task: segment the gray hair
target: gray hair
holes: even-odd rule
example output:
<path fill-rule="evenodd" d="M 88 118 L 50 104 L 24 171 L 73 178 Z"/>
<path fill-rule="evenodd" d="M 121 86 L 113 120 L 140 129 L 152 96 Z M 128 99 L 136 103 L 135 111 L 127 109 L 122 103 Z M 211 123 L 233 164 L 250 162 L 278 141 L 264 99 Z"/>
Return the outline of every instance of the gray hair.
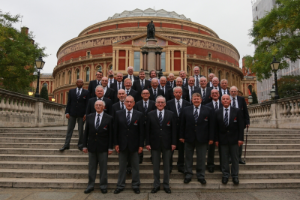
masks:
<path fill-rule="evenodd" d="M 181 81 L 183 81 L 181 77 L 178 77 L 177 76 L 176 81 L 179 79 L 181 79 Z"/>
<path fill-rule="evenodd" d="M 163 78 L 167 80 L 168 79 L 164 76 L 162 76 L 161 75 L 160 80 Z"/>
<path fill-rule="evenodd" d="M 226 81 L 227 85 L 228 84 L 228 80 L 227 79 L 223 79 L 222 78 L 221 83 L 225 81 Z"/>
<path fill-rule="evenodd" d="M 130 65 L 127 69 L 127 73 L 129 69 L 132 69 L 133 71 L 133 67 L 131 66 Z"/>
<path fill-rule="evenodd" d="M 195 68 L 198 68 L 200 71 L 200 67 L 198 66 L 196 66 L 192 69 L 195 70 Z"/>
<path fill-rule="evenodd" d="M 238 88 L 235 86 L 231 86 L 230 88 L 230 92 L 232 89 L 236 89 L 238 92 Z"/>
<path fill-rule="evenodd" d="M 97 102 L 102 102 L 103 106 L 105 106 L 105 102 L 101 100 L 97 100 L 94 104 L 94 108 Z"/>
<path fill-rule="evenodd" d="M 215 78 L 219 83 L 219 79 L 216 77 L 215 76 L 212 80 L 212 82 Z"/>
<path fill-rule="evenodd" d="M 175 89 L 180 89 L 182 92 L 182 87 L 178 86 L 177 86 L 173 88 L 173 92 L 175 92 Z"/>
<path fill-rule="evenodd" d="M 204 79 L 207 81 L 207 78 L 203 76 L 199 78 L 201 79 L 199 80 Z"/>
<path fill-rule="evenodd" d="M 158 79 L 156 78 L 152 78 L 151 83 L 154 81 L 157 81 L 158 83 Z"/>
<path fill-rule="evenodd" d="M 104 90 L 103 86 L 99 85 L 98 85 L 95 90 L 96 92 L 97 88 L 102 88 Z"/>
<path fill-rule="evenodd" d="M 159 98 L 163 98 L 165 103 L 166 103 L 166 100 L 164 96 L 160 95 L 156 98 L 155 102 L 157 102 L 158 97 Z"/>

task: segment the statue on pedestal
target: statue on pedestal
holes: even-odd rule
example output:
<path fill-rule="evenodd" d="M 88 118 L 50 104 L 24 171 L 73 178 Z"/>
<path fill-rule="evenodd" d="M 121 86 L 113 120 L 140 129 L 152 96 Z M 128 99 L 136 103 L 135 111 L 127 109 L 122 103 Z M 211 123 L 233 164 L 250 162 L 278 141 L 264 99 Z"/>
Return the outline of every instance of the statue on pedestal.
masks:
<path fill-rule="evenodd" d="M 147 26 L 147 39 L 155 39 L 155 27 L 152 20 Z"/>

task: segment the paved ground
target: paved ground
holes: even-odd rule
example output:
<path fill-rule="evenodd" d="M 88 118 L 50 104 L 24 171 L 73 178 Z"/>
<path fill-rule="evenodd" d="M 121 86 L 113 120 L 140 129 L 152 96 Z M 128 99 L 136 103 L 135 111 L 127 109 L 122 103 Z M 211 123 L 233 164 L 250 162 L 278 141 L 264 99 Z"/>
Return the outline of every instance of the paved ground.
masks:
<path fill-rule="evenodd" d="M 9 188 L 0 188 L 0 200 L 94 200 L 98 199 L 139 200 L 152 200 L 156 199 L 160 200 L 177 200 L 181 199 L 188 200 L 210 200 L 208 199 L 217 200 L 296 200 L 300 199 L 300 189 L 289 189 L 281 190 L 283 189 L 269 190 L 231 190 L 227 191 L 217 190 L 192 190 L 176 191 L 172 191 L 172 194 L 167 194 L 161 190 L 156 194 L 152 194 L 147 191 L 141 191 L 141 194 L 137 195 L 130 190 L 125 190 L 121 193 L 117 195 L 113 194 L 113 191 L 111 190 L 106 194 L 102 194 L 99 189 L 89 194 L 84 194 L 83 190 L 53 189 L 31 189 Z"/>

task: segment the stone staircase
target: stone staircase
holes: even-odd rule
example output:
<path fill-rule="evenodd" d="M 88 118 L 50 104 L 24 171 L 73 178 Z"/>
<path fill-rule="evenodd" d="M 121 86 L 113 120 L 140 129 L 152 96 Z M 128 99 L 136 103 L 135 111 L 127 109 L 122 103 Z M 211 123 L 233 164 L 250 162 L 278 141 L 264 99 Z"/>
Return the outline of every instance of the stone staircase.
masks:
<path fill-rule="evenodd" d="M 71 149 L 67 150 L 62 153 L 58 150 L 63 145 L 66 132 L 66 127 L 55 129 L 49 128 L 15 129 L 0 129 L 0 187 L 6 187 L 41 188 L 86 188 L 88 179 L 88 156 L 77 149 L 77 138 L 78 134 L 75 130 L 71 143 Z M 212 189 L 277 188 L 300 188 L 300 130 L 292 130 L 250 129 L 248 139 L 247 154 L 246 165 L 240 165 L 240 184 L 236 187 L 230 179 L 226 186 L 221 183 L 221 174 L 218 163 L 218 153 L 215 154 L 215 160 L 217 165 L 214 173 L 206 172 L 206 176 L 207 184 L 203 186 L 199 183 L 194 175 L 193 180 L 188 184 L 183 183 L 184 175 L 178 172 L 176 167 L 177 155 L 177 150 L 174 154 L 174 163 L 173 171 L 170 176 L 170 184 L 172 189 Z M 152 166 L 150 162 L 150 154 L 146 149 L 144 152 L 144 162 L 140 166 L 141 189 L 148 190 L 152 189 L 153 177 Z M 109 156 L 108 167 L 109 188 L 113 190 L 116 186 L 118 174 L 118 156 L 114 151 L 114 154 Z M 131 189 L 131 176 L 127 176 L 127 182 L 126 187 Z M 161 179 L 163 172 L 161 167 Z M 194 157 L 194 167 L 196 160 Z M 97 178 L 96 183 L 100 182 Z"/>

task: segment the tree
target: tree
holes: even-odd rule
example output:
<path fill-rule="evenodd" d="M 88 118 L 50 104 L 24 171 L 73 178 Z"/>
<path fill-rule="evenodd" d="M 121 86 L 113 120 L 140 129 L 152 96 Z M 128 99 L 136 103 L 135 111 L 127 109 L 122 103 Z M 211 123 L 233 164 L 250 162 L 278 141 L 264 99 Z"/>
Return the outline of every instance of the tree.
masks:
<path fill-rule="evenodd" d="M 43 86 L 41 90 L 40 97 L 41 98 L 45 98 L 43 99 L 49 100 L 48 95 L 48 91 L 46 86 Z"/>
<path fill-rule="evenodd" d="M 38 44 L 34 42 L 33 38 L 32 33 L 29 34 L 23 33 L 12 26 L 19 21 L 20 15 L 13 16 L 9 13 L 3 13 L 0 9 L 0 87 L 9 90 L 23 93 L 27 93 L 29 89 L 30 83 L 34 81 L 37 78 L 32 74 L 36 71 L 34 67 L 36 58 L 40 55 L 45 56 L 44 51 L 45 48 L 40 48 Z"/>
<path fill-rule="evenodd" d="M 296 76 L 282 76 L 278 81 L 278 91 L 280 98 L 289 97 L 293 96 L 298 95 L 300 94 L 300 75 Z"/>
<path fill-rule="evenodd" d="M 262 18 L 256 21 L 254 21 L 254 25 L 249 34 L 253 39 L 251 43 L 257 46 L 253 57 L 249 55 L 245 56 L 245 67 L 251 69 L 253 73 L 256 73 L 257 79 L 260 80 L 269 78 L 271 75 L 271 68 L 270 64 L 275 56 L 277 61 L 281 62 L 279 69 L 283 69 L 288 67 L 287 58 L 293 62 L 300 58 L 300 34 L 299 30 L 300 26 L 300 0 L 276 0 L 276 6 L 271 11 Z"/>
<path fill-rule="evenodd" d="M 252 104 L 257 104 L 258 103 L 258 99 L 255 91 L 253 90 L 251 95 L 252 95 L 253 100 Z"/>

